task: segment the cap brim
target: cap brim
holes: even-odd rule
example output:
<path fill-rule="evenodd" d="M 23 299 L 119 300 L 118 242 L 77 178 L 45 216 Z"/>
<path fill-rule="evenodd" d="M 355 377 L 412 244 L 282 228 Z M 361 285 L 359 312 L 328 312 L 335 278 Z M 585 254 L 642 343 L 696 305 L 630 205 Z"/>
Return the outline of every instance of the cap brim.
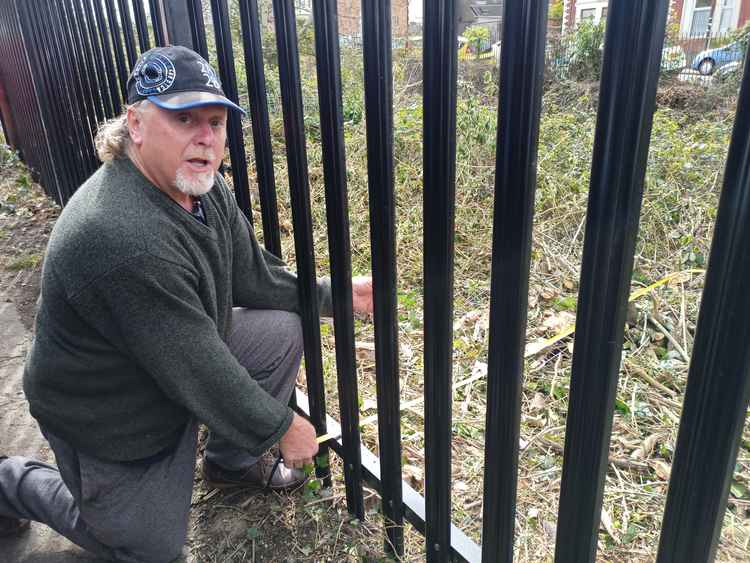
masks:
<path fill-rule="evenodd" d="M 208 92 L 180 92 L 158 96 L 149 96 L 148 100 L 163 109 L 170 110 L 182 110 L 208 106 L 213 105 L 221 105 L 240 112 L 244 115 L 246 115 L 245 111 L 226 97 Z"/>

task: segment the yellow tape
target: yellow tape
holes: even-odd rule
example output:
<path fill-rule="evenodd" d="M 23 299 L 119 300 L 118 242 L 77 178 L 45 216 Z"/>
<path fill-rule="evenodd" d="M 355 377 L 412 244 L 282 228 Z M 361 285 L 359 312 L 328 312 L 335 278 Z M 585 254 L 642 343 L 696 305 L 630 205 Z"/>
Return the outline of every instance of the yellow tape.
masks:
<path fill-rule="evenodd" d="M 705 273 L 705 269 L 689 269 L 678 272 L 674 272 L 643 288 L 638 289 L 629 296 L 629 303 L 647 294 L 656 288 L 666 284 L 675 279 L 688 274 Z M 575 323 L 567 326 L 555 335 L 539 343 L 538 345 L 528 349 L 523 356 L 526 358 L 531 357 L 551 346 L 575 332 Z"/>

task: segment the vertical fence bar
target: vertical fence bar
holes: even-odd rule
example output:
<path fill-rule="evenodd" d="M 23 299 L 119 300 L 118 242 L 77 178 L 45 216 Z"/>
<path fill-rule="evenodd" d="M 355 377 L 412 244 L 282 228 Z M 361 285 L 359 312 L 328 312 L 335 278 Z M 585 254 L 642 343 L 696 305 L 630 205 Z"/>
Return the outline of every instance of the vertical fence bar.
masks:
<path fill-rule="evenodd" d="M 150 13 L 155 42 L 156 46 L 166 46 L 166 39 L 163 24 L 161 0 L 149 0 Z"/>
<path fill-rule="evenodd" d="M 317 301 L 314 250 L 313 245 L 305 133 L 294 5 L 289 0 L 273 0 L 274 17 L 279 65 L 279 71 L 290 187 L 297 268 L 305 349 L 305 364 L 311 419 L 319 435 L 326 433 L 325 393 L 320 342 L 319 310 Z M 318 475 L 330 485 L 330 474 L 327 468 L 317 467 Z M 321 455 L 326 455 L 329 448 L 321 446 Z"/>
<path fill-rule="evenodd" d="M 206 61 L 210 61 L 208 52 L 205 29 L 205 25 L 203 17 L 202 4 L 202 0 L 187 0 L 188 14 L 191 29 L 190 29 L 193 42 L 193 49 L 200 54 Z"/>
<path fill-rule="evenodd" d="M 63 9 L 47 4 L 46 8 L 50 23 L 50 33 L 56 40 L 55 52 L 58 58 L 56 68 L 63 73 L 55 86 L 58 90 L 57 96 L 64 104 L 68 113 L 72 113 L 74 117 L 73 123 L 62 127 L 71 129 L 74 133 L 77 149 L 74 162 L 79 162 L 77 169 L 77 177 L 74 183 L 66 186 L 65 202 L 83 181 L 97 168 L 99 163 L 94 151 L 93 140 L 96 128 L 96 116 L 90 91 L 91 84 L 81 75 L 85 72 L 80 59 L 76 60 L 75 22 L 70 11 L 66 14 Z"/>
<path fill-rule="evenodd" d="M 455 185 L 457 49 L 455 1 L 451 0 L 436 0 L 424 3 L 424 59 L 423 63 L 424 89 L 424 344 L 425 443 L 426 473 L 425 484 L 427 561 L 432 562 L 448 562 L 450 551 L 451 496 L 452 354 L 453 276 L 453 252 Z"/>
<path fill-rule="evenodd" d="M 60 191 L 60 179 L 54 164 L 54 158 L 41 117 L 42 113 L 38 97 L 35 92 L 28 53 L 25 48 L 19 12 L 14 1 L 0 5 L 0 79 L 3 83 L 9 104 L 10 116 L 16 127 L 16 135 L 13 141 L 13 146 L 32 169 L 41 173 L 41 180 L 46 193 L 58 201 L 62 199 Z"/>
<path fill-rule="evenodd" d="M 342 433 L 344 471 L 348 511 L 363 520 L 365 516 L 362 486 L 361 448 L 359 426 L 359 411 L 352 302 L 350 240 L 342 109 L 339 44 L 337 18 L 336 0 L 318 0 L 314 5 L 315 40 L 323 158 L 326 192 L 327 221 L 332 278 L 337 376 Z"/>
<path fill-rule="evenodd" d="M 143 0 L 132 0 L 133 13 L 134 19 L 136 25 L 139 42 L 140 52 L 142 53 L 150 49 L 150 42 L 147 22 L 144 9 Z"/>
<path fill-rule="evenodd" d="M 120 27 L 117 16 L 114 0 L 105 0 L 107 17 L 117 69 L 121 95 L 124 105 L 127 101 L 127 87 L 128 71 L 125 62 L 125 55 L 123 51 Z"/>
<path fill-rule="evenodd" d="M 31 51 L 32 60 L 36 59 L 34 78 L 43 89 L 43 96 L 52 102 L 47 105 L 47 112 L 42 119 L 48 124 L 49 142 L 56 148 L 59 155 L 57 162 L 63 165 L 66 174 L 65 191 L 70 191 L 72 186 L 81 178 L 80 159 L 75 150 L 81 143 L 81 136 L 86 134 L 82 130 L 88 123 L 84 120 L 70 127 L 62 118 L 69 109 L 67 97 L 59 89 L 65 82 L 60 74 L 63 66 L 59 58 L 62 49 L 51 43 L 55 37 L 54 32 L 56 28 L 51 21 L 48 2 L 40 2 L 33 6 L 25 7 L 27 20 L 26 29 L 31 30 L 33 39 Z"/>
<path fill-rule="evenodd" d="M 13 29 L 16 22 L 16 12 L 15 5 L 11 2 L 0 8 L 0 105 L 0 113 L 2 113 L 2 122 L 4 138 L 8 145 L 19 150 L 21 134 L 17 131 L 18 127 L 18 118 L 12 108 L 10 99 L 15 92 L 22 101 L 26 98 L 25 93 L 20 86 L 20 80 L 8 73 L 7 66 L 18 65 L 16 54 Z M 19 69 L 18 74 L 22 74 L 26 67 Z"/>
<path fill-rule="evenodd" d="M 88 33 L 88 37 L 83 33 L 84 44 L 90 54 L 97 77 L 95 86 L 102 100 L 105 117 L 110 118 L 114 117 L 113 103 L 109 95 L 109 91 L 106 87 L 106 82 L 107 76 L 105 72 L 104 61 L 105 55 L 101 48 L 95 27 L 94 20 L 94 14 L 90 0 L 82 0 L 83 4 L 83 8 L 81 12 L 82 18 L 85 22 L 85 28 Z M 95 0 L 94 3 L 100 6 L 99 0 Z"/>
<path fill-rule="evenodd" d="M 387 530 L 388 548 L 396 553 L 403 554 L 403 517 L 401 467 L 400 396 L 397 311 L 395 209 L 393 158 L 393 121 L 391 35 L 391 0 L 374 1 L 362 0 L 362 19 L 367 135 L 368 175 L 375 310 L 376 378 L 378 409 L 379 450 L 381 470 L 383 513 L 388 523 Z"/>
<path fill-rule="evenodd" d="M 78 24 L 74 18 L 74 13 L 69 10 L 66 18 L 62 8 L 51 3 L 47 7 L 51 18 L 53 29 L 59 30 L 57 48 L 60 58 L 59 65 L 64 74 L 58 86 L 60 99 L 67 99 L 68 112 L 73 114 L 74 122 L 72 126 L 77 132 L 77 158 L 82 163 L 78 165 L 79 175 L 75 184 L 67 187 L 66 202 L 77 188 L 99 165 L 93 141 L 97 127 L 97 110 L 91 89 L 98 89 L 98 84 L 92 81 L 90 76 L 85 76 L 86 70 L 76 39 L 76 28 Z"/>
<path fill-rule="evenodd" d="M 75 143 L 72 147 L 77 178 L 74 183 L 66 187 L 66 200 L 99 164 L 94 151 L 93 140 L 97 125 L 104 117 L 96 76 L 93 70 L 91 54 L 85 42 L 85 29 L 78 0 L 72 0 L 61 5 L 47 4 L 49 18 L 60 17 L 59 27 L 53 25 L 50 31 L 59 29 L 61 37 L 55 37 L 58 41 L 55 51 L 58 58 L 57 68 L 68 70 L 54 87 L 58 90 L 56 95 L 63 101 L 68 112 L 78 110 L 79 114 L 73 126 L 62 124 L 63 128 L 71 128 L 75 133 Z M 65 134 L 63 129 L 58 135 Z"/>
<path fill-rule="evenodd" d="M 84 176 L 82 160 L 91 157 L 76 150 L 82 146 L 86 138 L 90 138 L 92 125 L 85 115 L 76 117 L 76 107 L 64 86 L 74 83 L 70 76 L 63 72 L 65 68 L 75 73 L 75 68 L 60 57 L 67 52 L 66 46 L 60 42 L 60 35 L 65 35 L 66 27 L 65 21 L 54 21 L 55 11 L 48 1 L 37 3 L 34 14 L 29 9 L 28 16 L 35 18 L 36 34 L 33 50 L 41 52 L 40 60 L 45 59 L 44 67 L 35 67 L 45 73 L 44 77 L 39 76 L 40 72 L 36 73 L 35 78 L 41 83 L 45 84 L 46 94 L 55 101 L 49 107 L 55 115 L 49 113 L 43 118 L 48 125 L 49 142 L 60 147 L 59 154 L 66 154 L 65 161 L 58 159 L 67 169 L 67 181 L 63 191 L 66 200 Z M 68 113 L 72 113 L 76 122 L 69 125 L 63 117 Z"/>
<path fill-rule="evenodd" d="M 257 0 L 239 0 L 248 93 L 252 126 L 253 144 L 256 161 L 256 171 L 258 182 L 261 207 L 264 244 L 267 249 L 281 259 L 281 248 L 271 140 L 263 54 L 258 13 Z"/>
<path fill-rule="evenodd" d="M 63 200 L 67 200 L 76 188 L 87 176 L 95 161 L 90 145 L 92 122 L 84 116 L 71 125 L 66 118 L 71 113 L 75 116 L 76 106 L 73 101 L 75 94 L 68 88 L 74 83 L 68 71 L 74 70 L 61 56 L 66 52 L 65 46 L 60 42 L 60 35 L 65 32 L 65 24 L 56 22 L 55 17 L 59 13 L 51 6 L 49 1 L 37 3 L 34 14 L 29 9 L 28 16 L 35 19 L 36 37 L 32 51 L 39 51 L 44 54 L 39 57 L 44 66 L 36 68 L 41 71 L 35 74 L 35 79 L 45 84 L 45 94 L 55 101 L 50 107 L 53 113 L 44 117 L 46 123 L 51 124 L 48 128 L 50 137 L 49 142 L 59 147 L 59 154 L 65 154 L 65 160 L 59 159 L 57 161 L 67 168 L 67 180 L 63 189 Z"/>
<path fill-rule="evenodd" d="M 586 226 L 563 466 L 555 559 L 556 563 L 587 563 L 595 560 L 605 474 L 607 466 L 613 412 L 622 348 L 625 319 L 656 93 L 669 0 L 613 0 L 610 5 L 606 35 Z"/>
<path fill-rule="evenodd" d="M 505 3 L 496 155 L 491 294 L 487 387 L 482 558 L 485 563 L 510 563 L 513 559 L 514 534 L 521 409 L 521 400 L 526 332 L 529 276 L 536 176 L 537 151 L 543 82 L 548 0 L 520 0 Z"/>
<path fill-rule="evenodd" d="M 117 82 L 117 76 L 113 59 L 113 51 L 110 43 L 105 20 L 102 3 L 98 0 L 94 0 L 93 3 L 98 31 L 101 44 L 109 91 L 113 107 L 113 113 L 118 116 L 122 110 L 120 96 L 121 94 Z"/>
<path fill-rule="evenodd" d="M 195 50 L 191 29 L 191 22 L 189 14 L 189 5 L 192 0 L 155 0 L 160 2 L 163 12 L 165 27 L 165 31 L 169 44 L 184 46 Z"/>
<path fill-rule="evenodd" d="M 746 55 L 744 74 L 727 162 L 696 334 L 666 505 L 657 563 L 709 562 L 714 560 L 750 396 L 750 358 L 747 347 L 750 337 L 750 294 L 747 290 L 750 268 L 748 253 L 750 246 L 750 64 Z"/>
<path fill-rule="evenodd" d="M 52 49 L 39 49 L 38 45 L 43 45 L 44 37 L 40 27 L 44 21 L 38 11 L 41 5 L 37 3 L 25 3 L 20 5 L 16 4 L 20 18 L 21 32 L 25 44 L 24 49 L 29 57 L 32 79 L 34 83 L 35 90 L 33 94 L 38 100 L 42 113 L 41 118 L 46 130 L 47 136 L 46 141 L 52 153 L 52 159 L 56 166 L 64 188 L 76 182 L 76 175 L 73 166 L 75 156 L 71 148 L 74 144 L 72 136 L 73 132 L 68 130 L 69 137 L 62 139 L 55 137 L 61 126 L 58 118 L 60 114 L 60 101 L 59 96 L 55 96 L 51 87 L 53 76 L 51 66 L 43 55 L 51 53 Z M 63 191 L 61 199 L 65 196 Z"/>
<path fill-rule="evenodd" d="M 234 60 L 228 10 L 226 0 L 211 0 L 212 12 L 219 70 L 224 91 L 227 97 L 235 103 L 239 103 L 238 96 Z M 236 200 L 241 209 L 252 225 L 253 221 L 247 173 L 247 165 L 242 128 L 241 117 L 238 112 L 232 111 L 227 114 L 229 147 L 232 166 L 233 185 Z"/>
<path fill-rule="evenodd" d="M 118 5 L 119 13 L 124 39 L 128 62 L 128 74 L 133 68 L 137 59 L 137 55 L 133 30 L 133 25 L 130 12 L 129 0 L 118 0 Z"/>
<path fill-rule="evenodd" d="M 93 62 L 93 58 L 86 42 L 84 33 L 85 25 L 79 0 L 68 0 L 69 4 L 73 9 L 69 12 L 69 20 L 78 52 L 80 68 L 83 72 L 83 80 L 86 85 L 86 93 L 90 98 L 94 108 L 96 122 L 100 122 L 104 120 L 105 116 L 102 107 L 102 101 L 98 86 L 98 81 Z"/>

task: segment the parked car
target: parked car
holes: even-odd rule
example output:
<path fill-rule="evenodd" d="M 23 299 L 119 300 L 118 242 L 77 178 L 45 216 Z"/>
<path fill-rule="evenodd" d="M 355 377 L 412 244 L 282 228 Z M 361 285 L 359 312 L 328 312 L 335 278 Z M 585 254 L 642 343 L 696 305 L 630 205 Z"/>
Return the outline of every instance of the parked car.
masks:
<path fill-rule="evenodd" d="M 744 53 L 744 48 L 741 42 L 736 41 L 725 46 L 702 51 L 696 55 L 692 62 L 691 67 L 703 75 L 710 75 L 717 69 L 730 63 L 742 60 Z"/>
<path fill-rule="evenodd" d="M 731 62 L 717 69 L 715 74 L 715 78 L 721 81 L 730 79 L 741 74 L 743 67 L 742 60 Z"/>

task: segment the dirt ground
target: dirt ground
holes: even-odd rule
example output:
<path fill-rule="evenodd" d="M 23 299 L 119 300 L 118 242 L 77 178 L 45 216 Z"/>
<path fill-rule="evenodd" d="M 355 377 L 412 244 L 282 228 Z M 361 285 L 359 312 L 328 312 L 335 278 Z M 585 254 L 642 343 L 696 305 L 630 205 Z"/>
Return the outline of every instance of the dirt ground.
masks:
<path fill-rule="evenodd" d="M 30 415 L 22 389 L 23 361 L 31 342 L 36 301 L 38 296 L 41 259 L 50 231 L 59 212 L 43 195 L 38 187 L 26 184 L 27 175 L 21 167 L 6 167 L 1 171 L 0 184 L 0 307 L 0 455 L 21 455 L 53 463 L 52 455 L 34 420 Z M 0 540 L 0 560 L 10 563 L 68 563 L 96 560 L 45 526 L 34 523 L 30 532 L 15 540 Z"/>
<path fill-rule="evenodd" d="M 269 561 L 383 561 L 382 530 L 377 512 L 378 497 L 371 491 L 366 491 L 371 515 L 365 523 L 351 518 L 345 507 L 345 495 L 337 460 L 332 460 L 333 488 L 326 490 L 309 490 L 303 494 L 288 495 L 255 493 L 245 491 L 223 492 L 206 490 L 197 470 L 188 545 L 195 562 Z M 6 163 L 0 169 L 0 455 L 20 455 L 51 462 L 55 461 L 28 409 L 22 389 L 23 362 L 31 343 L 43 256 L 48 238 L 60 209 L 45 197 L 20 163 L 10 166 Z M 72 544 L 45 526 L 34 522 L 30 532 L 17 539 L 0 540 L 0 562 L 5 563 L 67 563 L 100 561 Z"/>

